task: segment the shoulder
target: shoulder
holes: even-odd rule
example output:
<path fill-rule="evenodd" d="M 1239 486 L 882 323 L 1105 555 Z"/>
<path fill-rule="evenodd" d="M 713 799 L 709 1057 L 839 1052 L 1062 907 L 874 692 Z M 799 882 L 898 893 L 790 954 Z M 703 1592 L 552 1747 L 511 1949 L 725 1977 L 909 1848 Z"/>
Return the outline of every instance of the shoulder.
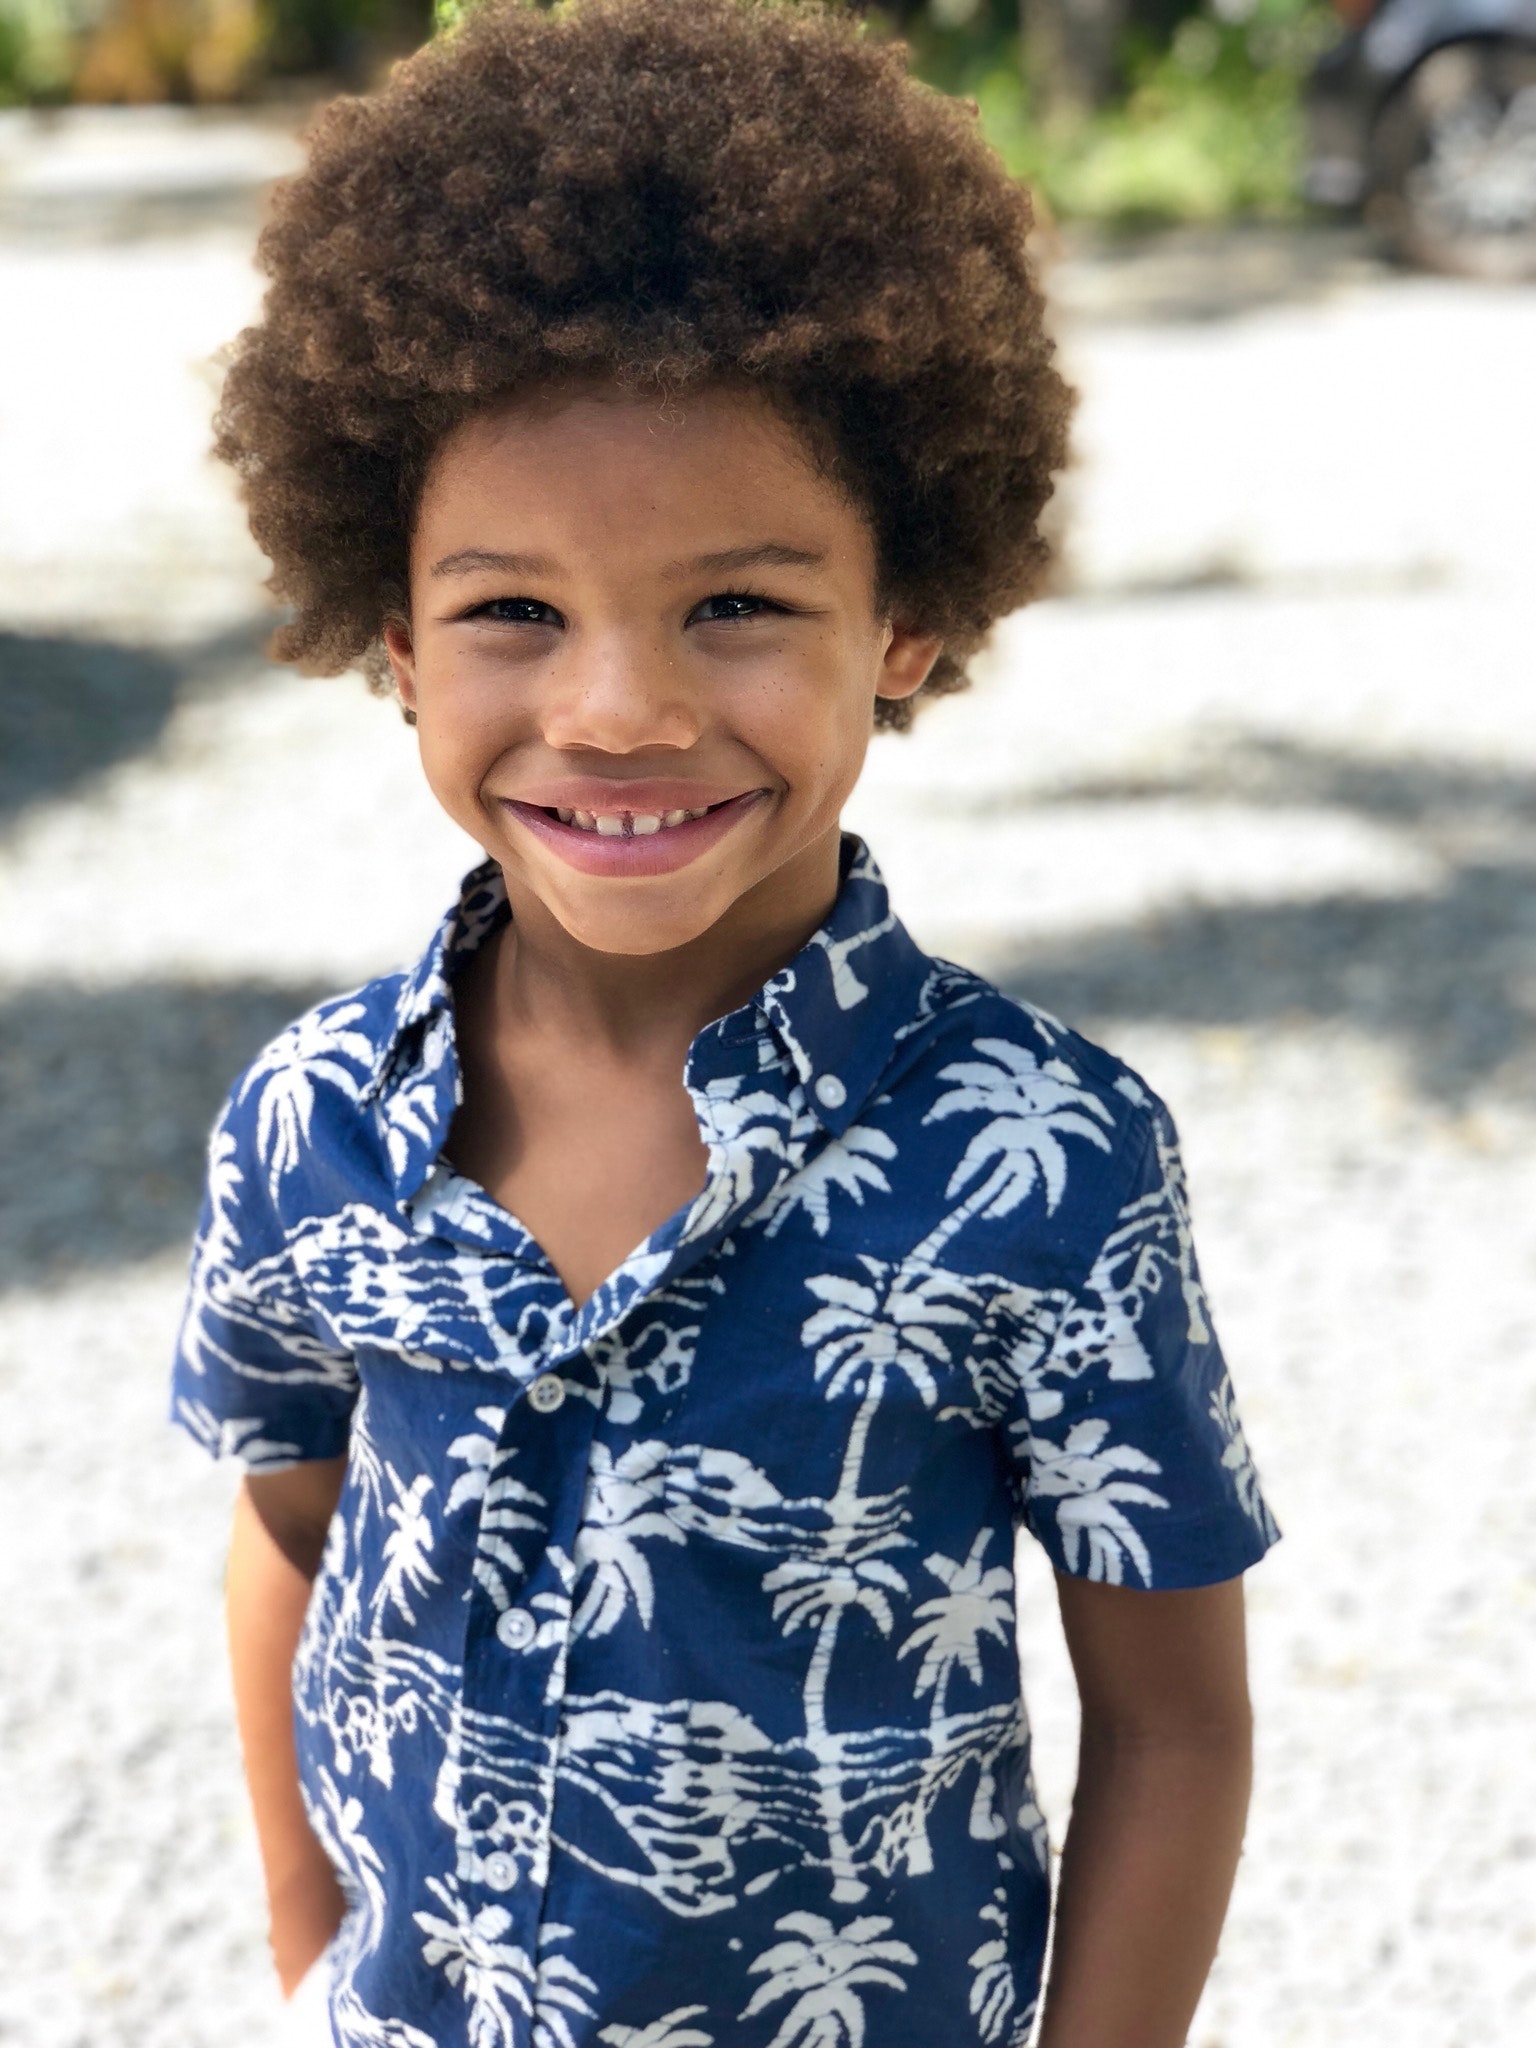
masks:
<path fill-rule="evenodd" d="M 230 1099 L 237 1102 L 264 1092 L 273 1083 L 299 1075 L 311 1082 L 360 1093 L 373 1080 L 398 1031 L 400 998 L 407 976 L 398 970 L 349 991 L 326 998 L 285 1026 L 256 1056 L 235 1081 Z"/>
<path fill-rule="evenodd" d="M 354 1125 L 374 1094 L 398 1035 L 401 998 L 408 976 L 397 971 L 320 1002 L 294 1020 L 269 1041 L 234 1081 L 212 1137 L 212 1159 L 262 1169 L 257 1180 L 272 1190 L 323 1157 L 341 1124 Z"/>
<path fill-rule="evenodd" d="M 1042 1284 L 1078 1287 L 1121 1220 L 1166 1178 L 1173 1151 L 1172 1128 L 1157 1097 L 1126 1063 L 1041 1009 L 1006 995 L 977 974 L 935 960 L 889 1075 L 886 1098 L 894 1135 L 936 1203 L 940 1217 L 923 1240 L 924 1255 Z"/>
<path fill-rule="evenodd" d="M 907 1086 L 941 1092 L 946 1083 L 961 1082 L 979 1090 L 974 1107 L 983 1110 L 988 1096 L 1042 1113 L 1076 1108 L 1114 1140 L 1114 1150 L 1136 1155 L 1155 1142 L 1159 1131 L 1173 1132 L 1167 1107 L 1142 1076 L 1120 1058 L 1040 1007 L 1005 993 L 975 971 L 935 958 L 914 1019 L 903 1034 L 911 1044 Z"/>

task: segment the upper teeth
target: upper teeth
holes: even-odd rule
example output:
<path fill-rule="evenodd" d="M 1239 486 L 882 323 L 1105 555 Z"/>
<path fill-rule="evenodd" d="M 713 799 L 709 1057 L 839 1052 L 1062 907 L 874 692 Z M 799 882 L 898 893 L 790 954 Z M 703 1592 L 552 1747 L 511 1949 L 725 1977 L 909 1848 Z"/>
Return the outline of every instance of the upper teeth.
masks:
<path fill-rule="evenodd" d="M 703 817 L 708 810 L 707 806 L 694 809 L 673 809 L 660 814 L 628 812 L 596 813 L 580 809 L 558 808 L 557 815 L 562 823 L 605 836 L 646 836 L 689 820 Z"/>

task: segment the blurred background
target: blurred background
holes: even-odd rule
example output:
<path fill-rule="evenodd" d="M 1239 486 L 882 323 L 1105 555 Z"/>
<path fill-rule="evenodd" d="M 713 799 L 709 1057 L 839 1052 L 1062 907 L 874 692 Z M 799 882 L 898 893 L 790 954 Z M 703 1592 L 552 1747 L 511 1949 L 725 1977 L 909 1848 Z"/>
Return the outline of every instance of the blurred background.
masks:
<path fill-rule="evenodd" d="M 1536 2035 L 1536 1116 L 1536 285 L 1536 0 L 1358 0 L 1346 18 L 1298 0 L 931 0 L 882 12 L 935 84 L 976 99 L 991 136 L 1042 201 L 1038 254 L 1081 405 L 1051 594 L 1000 629 L 970 694 L 932 707 L 911 739 L 880 739 L 854 808 L 916 933 L 1111 1043 L 1171 1099 L 1184 1129 L 1204 1262 L 1254 1446 L 1288 1538 L 1250 1583 L 1261 1758 L 1252 1829 L 1222 1955 L 1191 2039 L 1198 2048 L 1524 2048 Z M 434 26 L 420 0 L 0 0 L 0 1712 L 0 2041 L 31 2048 L 257 2048 L 280 2041 L 223 1666 L 219 1581 L 232 1475 L 211 1471 L 163 1425 L 165 1377 L 207 1124 L 236 1069 L 297 1009 L 417 953 L 473 850 L 431 809 L 400 719 L 353 678 L 308 682 L 265 665 L 262 564 L 206 448 L 219 348 L 257 309 L 252 251 L 267 182 L 293 167 L 315 101 L 369 82 Z M 1026 1549 L 1024 1648 L 1046 1797 L 1058 1840 L 1070 1802 L 1074 1706 L 1045 1574 Z"/>

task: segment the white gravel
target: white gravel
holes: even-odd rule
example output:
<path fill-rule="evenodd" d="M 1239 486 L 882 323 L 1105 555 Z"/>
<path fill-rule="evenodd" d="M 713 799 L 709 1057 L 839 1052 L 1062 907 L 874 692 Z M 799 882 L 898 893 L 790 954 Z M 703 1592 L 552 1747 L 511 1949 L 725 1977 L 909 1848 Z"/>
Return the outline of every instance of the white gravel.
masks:
<path fill-rule="evenodd" d="M 1347 237 L 1177 239 L 1138 253 L 1077 253 L 1057 273 L 1071 357 L 1086 394 L 1068 545 L 1073 591 L 1008 624 L 982 685 L 876 753 L 855 807 L 917 932 L 1073 1016 L 1141 1065 L 1182 1117 L 1208 1276 L 1256 1449 L 1288 1538 L 1250 1584 L 1261 1769 L 1246 1865 L 1192 2048 L 1521 2048 L 1536 2035 L 1536 1149 L 1536 604 L 1528 573 L 1536 419 L 1536 297 L 1389 276 Z M 251 628 L 259 569 L 224 485 L 201 460 L 213 347 L 252 307 L 249 188 L 288 148 L 278 130 L 141 115 L 43 129 L 0 121 L 0 1488 L 4 1508 L 0 2042 L 56 2048 L 269 2048 L 283 2025 L 264 1972 L 254 1853 L 234 1756 L 219 1620 L 220 1547 L 229 1486 L 163 1428 L 163 1380 L 203 1127 L 223 1085 L 256 1042 L 303 1001 L 416 952 L 466 852 L 417 784 L 406 731 L 359 687 L 263 674 Z M 1072 1697 L 1038 1564 L 1024 1631 L 1048 1802 L 1059 1825 L 1071 1789 Z"/>

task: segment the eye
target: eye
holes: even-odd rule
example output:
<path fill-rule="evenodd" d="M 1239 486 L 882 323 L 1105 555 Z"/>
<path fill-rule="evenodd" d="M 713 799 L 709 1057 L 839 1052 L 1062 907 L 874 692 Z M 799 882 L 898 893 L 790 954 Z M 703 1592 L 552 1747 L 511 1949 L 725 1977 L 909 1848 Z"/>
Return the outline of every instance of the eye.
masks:
<path fill-rule="evenodd" d="M 766 615 L 784 615 L 786 607 L 758 594 L 745 591 L 725 591 L 714 594 L 702 601 L 691 616 L 702 623 L 718 623 L 747 620 Z"/>
<path fill-rule="evenodd" d="M 472 609 L 466 616 L 496 624 L 558 626 L 563 623 L 561 616 L 555 609 L 542 601 L 529 598 L 511 597 L 495 599 Z"/>

